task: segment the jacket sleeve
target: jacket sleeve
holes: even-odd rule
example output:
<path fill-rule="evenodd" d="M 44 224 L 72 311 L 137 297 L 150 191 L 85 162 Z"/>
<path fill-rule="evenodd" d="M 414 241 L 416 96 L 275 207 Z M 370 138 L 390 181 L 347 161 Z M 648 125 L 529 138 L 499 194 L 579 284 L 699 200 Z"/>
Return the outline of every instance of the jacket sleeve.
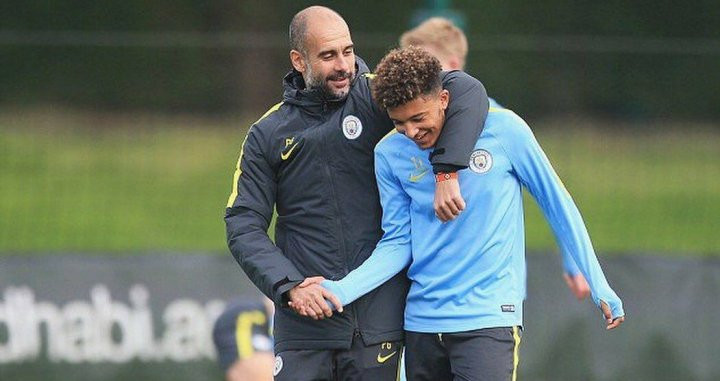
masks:
<path fill-rule="evenodd" d="M 268 297 L 279 305 L 283 303 L 282 295 L 305 278 L 274 243 L 270 239 L 267 232 L 273 213 L 277 186 L 274 173 L 263 152 L 261 140 L 257 131 L 257 126 L 252 126 L 249 131 L 242 148 L 234 177 L 233 190 L 228 201 L 225 217 L 227 240 L 230 251 L 252 282 Z"/>
<path fill-rule="evenodd" d="M 536 200 L 554 233 L 565 262 L 573 261 L 588 281 L 595 304 L 599 307 L 602 300 L 611 308 L 613 318 L 624 316 L 623 304 L 621 300 L 610 286 L 598 261 L 583 219 L 575 203 L 554 170 L 530 129 L 524 121 L 508 110 L 508 123 L 503 126 L 502 145 L 511 161 L 513 169 L 519 178 Z"/>
<path fill-rule="evenodd" d="M 430 156 L 434 173 L 453 171 L 466 168 L 471 154 L 478 137 L 482 131 L 488 112 L 489 105 L 487 93 L 482 83 L 473 77 L 461 71 L 454 71 L 443 74 L 442 85 L 450 94 L 450 100 L 446 114 L 445 123 L 438 140 L 435 149 Z"/>

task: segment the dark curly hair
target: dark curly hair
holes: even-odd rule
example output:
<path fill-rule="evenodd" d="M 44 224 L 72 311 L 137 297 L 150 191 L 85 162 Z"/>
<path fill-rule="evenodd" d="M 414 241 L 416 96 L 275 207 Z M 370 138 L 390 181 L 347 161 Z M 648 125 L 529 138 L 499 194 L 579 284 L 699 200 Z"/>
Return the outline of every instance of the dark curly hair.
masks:
<path fill-rule="evenodd" d="M 441 87 L 440 74 L 442 67 L 437 59 L 421 48 L 410 46 L 405 48 L 394 49 L 387 54 L 376 67 L 372 88 L 372 95 L 376 102 L 384 109 L 393 108 L 403 105 L 421 96 L 430 94 L 434 91 L 439 91 Z"/>

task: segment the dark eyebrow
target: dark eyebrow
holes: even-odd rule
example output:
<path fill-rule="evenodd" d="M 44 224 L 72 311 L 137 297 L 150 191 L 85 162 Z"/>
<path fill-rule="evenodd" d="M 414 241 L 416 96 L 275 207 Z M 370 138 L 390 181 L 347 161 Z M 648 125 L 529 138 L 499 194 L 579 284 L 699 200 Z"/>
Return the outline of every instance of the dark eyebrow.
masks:
<path fill-rule="evenodd" d="M 329 50 L 322 51 L 318 53 L 318 56 L 322 56 L 329 53 L 335 53 L 335 50 L 333 49 L 327 49 Z M 350 44 L 342 49 L 342 51 L 352 48 L 354 49 L 354 44 Z"/>
<path fill-rule="evenodd" d="M 424 111 L 413 115 L 406 119 L 406 120 L 410 120 L 426 114 L 427 114 L 427 111 Z M 394 123 L 399 123 L 397 122 L 404 123 L 404 121 L 401 121 L 391 118 L 391 121 Z"/>

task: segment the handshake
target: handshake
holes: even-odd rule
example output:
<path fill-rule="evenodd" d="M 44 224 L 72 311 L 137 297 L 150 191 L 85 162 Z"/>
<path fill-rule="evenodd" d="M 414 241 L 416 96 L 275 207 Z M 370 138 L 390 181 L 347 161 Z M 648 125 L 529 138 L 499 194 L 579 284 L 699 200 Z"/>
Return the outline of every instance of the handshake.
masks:
<path fill-rule="evenodd" d="M 343 309 L 342 304 L 337 296 L 320 285 L 326 278 L 319 276 L 307 278 L 301 283 L 288 291 L 289 300 L 288 304 L 293 311 L 302 316 L 309 317 L 315 320 L 320 320 L 331 317 L 334 309 L 342 313 Z"/>

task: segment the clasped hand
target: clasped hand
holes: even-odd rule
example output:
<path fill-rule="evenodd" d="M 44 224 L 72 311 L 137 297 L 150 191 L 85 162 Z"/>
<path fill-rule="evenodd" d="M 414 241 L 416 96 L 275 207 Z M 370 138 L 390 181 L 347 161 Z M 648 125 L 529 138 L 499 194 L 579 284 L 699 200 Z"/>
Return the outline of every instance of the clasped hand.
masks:
<path fill-rule="evenodd" d="M 321 320 L 332 316 L 333 311 L 328 302 L 335 306 L 339 306 L 337 309 L 339 313 L 343 311 L 342 305 L 337 297 L 332 293 L 321 286 L 320 283 L 326 279 L 321 276 L 307 278 L 301 283 L 289 291 L 288 295 L 290 300 L 288 304 L 298 315 L 309 317 L 315 320 Z"/>

